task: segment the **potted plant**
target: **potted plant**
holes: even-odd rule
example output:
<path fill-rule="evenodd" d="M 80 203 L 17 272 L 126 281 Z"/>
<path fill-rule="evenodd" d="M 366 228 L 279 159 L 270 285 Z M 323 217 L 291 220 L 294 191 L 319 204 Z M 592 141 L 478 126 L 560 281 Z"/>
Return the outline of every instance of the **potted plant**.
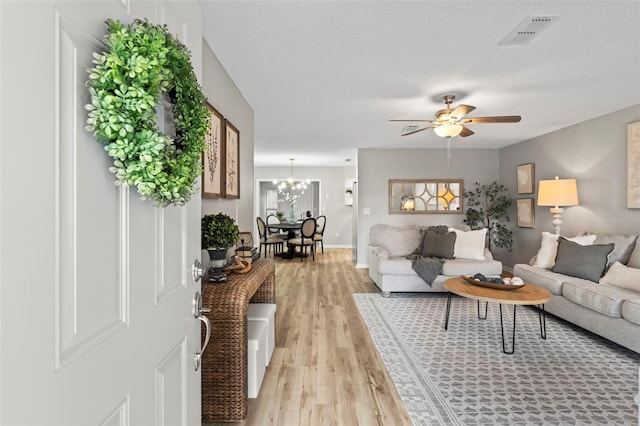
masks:
<path fill-rule="evenodd" d="M 233 246 L 238 241 L 239 233 L 239 229 L 234 219 L 223 213 L 203 215 L 201 222 L 201 247 L 209 252 L 209 256 L 211 261 L 211 268 L 209 268 L 209 280 L 215 282 L 221 282 L 226 281 L 226 275 L 222 270 L 226 262 L 226 256 L 229 248 Z"/>
<path fill-rule="evenodd" d="M 275 216 L 281 221 L 279 222 L 284 222 L 286 221 L 284 212 L 278 210 L 277 212 L 276 210 Z"/>
<path fill-rule="evenodd" d="M 488 246 L 490 250 L 492 241 L 496 247 L 504 248 L 511 251 L 513 243 L 513 232 L 500 222 L 501 220 L 510 221 L 508 212 L 513 203 L 513 199 L 504 194 L 507 190 L 505 186 L 494 182 L 489 185 L 481 185 L 476 181 L 476 188 L 472 191 L 465 191 L 463 194 L 466 200 L 466 205 L 471 207 L 465 211 L 466 219 L 463 221 L 472 228 L 471 229 L 487 228 Z"/>

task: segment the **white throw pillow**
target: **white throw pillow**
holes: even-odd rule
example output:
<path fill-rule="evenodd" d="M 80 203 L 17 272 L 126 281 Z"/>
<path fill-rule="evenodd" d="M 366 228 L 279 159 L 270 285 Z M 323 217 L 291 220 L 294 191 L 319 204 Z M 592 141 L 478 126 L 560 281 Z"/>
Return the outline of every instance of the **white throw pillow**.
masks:
<path fill-rule="evenodd" d="M 614 262 L 609 268 L 606 274 L 600 279 L 600 283 L 609 285 L 634 291 L 640 293 L 640 269 L 632 268 L 626 266 L 619 262 Z"/>
<path fill-rule="evenodd" d="M 487 231 L 486 227 L 478 230 L 467 231 L 463 231 L 453 228 L 449 228 L 448 231 L 456 233 L 456 238 L 454 246 L 454 257 L 457 258 L 484 260 L 485 239 Z"/>
<path fill-rule="evenodd" d="M 555 260 L 557 252 L 557 240 L 559 235 L 546 232 L 542 232 L 542 239 L 540 248 L 535 258 L 534 266 L 547 269 L 552 268 L 555 264 Z M 567 239 L 584 246 L 593 244 L 596 238 L 596 234 L 588 234 L 586 235 L 581 235 Z"/>

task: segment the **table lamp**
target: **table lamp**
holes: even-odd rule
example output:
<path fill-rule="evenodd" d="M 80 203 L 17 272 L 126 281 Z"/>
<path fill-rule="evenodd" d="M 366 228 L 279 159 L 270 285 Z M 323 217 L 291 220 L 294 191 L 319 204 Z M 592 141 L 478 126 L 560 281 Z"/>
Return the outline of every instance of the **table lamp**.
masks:
<path fill-rule="evenodd" d="M 561 215 L 564 210 L 561 206 L 574 206 L 579 204 L 576 179 L 560 179 L 557 175 L 554 180 L 540 180 L 538 187 L 538 197 L 537 206 L 551 206 L 550 211 L 554 218 L 552 222 L 555 230 L 555 234 L 559 235 L 562 222 Z"/>

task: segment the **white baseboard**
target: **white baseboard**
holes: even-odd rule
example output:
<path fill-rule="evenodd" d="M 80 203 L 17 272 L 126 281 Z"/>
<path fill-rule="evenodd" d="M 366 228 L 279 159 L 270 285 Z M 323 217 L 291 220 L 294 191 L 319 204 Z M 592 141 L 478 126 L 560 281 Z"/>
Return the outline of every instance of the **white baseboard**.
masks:
<path fill-rule="evenodd" d="M 369 265 L 368 264 L 356 263 L 355 267 L 358 269 L 368 269 L 369 267 Z"/>

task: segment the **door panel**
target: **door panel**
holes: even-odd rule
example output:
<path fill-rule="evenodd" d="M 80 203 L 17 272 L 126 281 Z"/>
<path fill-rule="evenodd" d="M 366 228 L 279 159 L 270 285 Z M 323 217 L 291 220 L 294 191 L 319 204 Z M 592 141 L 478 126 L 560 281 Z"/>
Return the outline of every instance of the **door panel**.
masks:
<path fill-rule="evenodd" d="M 193 356 L 200 349 L 200 325 L 191 312 L 191 300 L 200 286 L 191 279 L 191 262 L 200 256 L 200 200 L 198 194 L 187 206 L 160 208 L 140 199 L 135 188 L 117 187 L 108 169 L 112 161 L 85 128 L 88 93 L 85 83 L 93 52 L 102 50 L 107 18 L 129 22 L 137 17 L 164 24 L 189 47 L 197 76 L 201 69 L 201 15 L 196 1 L 105 1 L 0 1 L 0 46 L 2 71 L 0 75 L 0 171 L 0 346 L 0 423 L 61 425 L 200 424 L 200 373 L 193 370 Z M 165 108 L 160 108 L 162 126 L 172 120 Z"/>
<path fill-rule="evenodd" d="M 128 257 L 126 251 L 128 236 L 126 227 L 128 190 L 114 185 L 100 173 L 96 173 L 96 166 L 103 170 L 108 169 L 110 162 L 103 150 L 84 129 L 84 105 L 89 102 L 88 92 L 81 82 L 86 80 L 87 58 L 103 47 L 99 41 L 56 12 L 55 38 L 57 47 L 55 51 L 55 103 L 58 107 L 56 126 L 55 187 L 55 213 L 56 239 L 54 253 L 58 266 L 55 278 L 57 366 L 58 368 L 96 345 L 118 330 L 122 330 L 126 323 L 127 265 Z M 95 193 L 102 195 L 98 198 L 94 197 Z M 83 202 L 94 198 L 94 202 Z"/>

